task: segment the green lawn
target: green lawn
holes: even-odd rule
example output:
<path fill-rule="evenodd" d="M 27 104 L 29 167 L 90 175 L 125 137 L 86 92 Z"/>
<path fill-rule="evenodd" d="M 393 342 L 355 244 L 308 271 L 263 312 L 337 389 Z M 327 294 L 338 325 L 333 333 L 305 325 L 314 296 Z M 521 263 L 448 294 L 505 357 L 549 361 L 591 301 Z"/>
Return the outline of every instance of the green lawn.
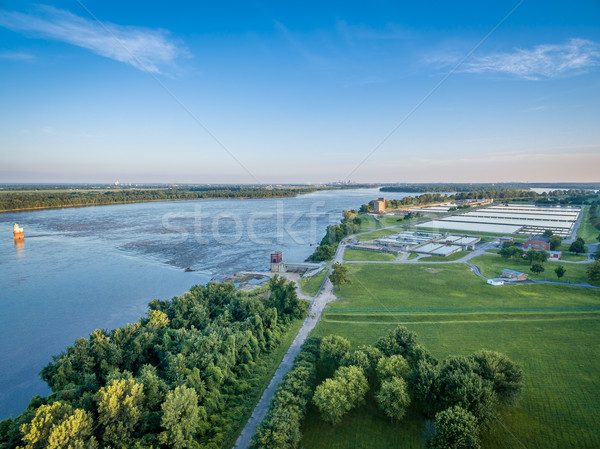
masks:
<path fill-rule="evenodd" d="M 363 232 L 377 229 L 381 227 L 380 223 L 371 215 L 364 213 L 358 214 L 361 219 L 360 231 L 358 232 Z"/>
<path fill-rule="evenodd" d="M 395 254 L 356 249 L 347 249 L 344 254 L 344 260 L 351 261 L 389 261 L 393 260 L 397 257 Z"/>
<path fill-rule="evenodd" d="M 313 296 L 317 294 L 324 280 L 327 273 L 327 269 L 325 268 L 315 275 L 307 278 L 303 278 L 299 279 L 299 284 L 301 289 L 303 293 Z"/>
<path fill-rule="evenodd" d="M 562 252 L 561 256 L 561 260 L 572 261 L 580 261 L 587 260 L 587 255 L 578 254 L 566 252 Z"/>
<path fill-rule="evenodd" d="M 580 226 L 577 232 L 577 236 L 583 238 L 586 243 L 596 243 L 598 235 L 600 234 L 600 230 L 596 229 L 589 221 L 590 215 L 590 206 L 586 205 L 584 209 L 583 215 Z"/>
<path fill-rule="evenodd" d="M 483 436 L 483 448 L 600 448 L 600 434 L 597 429 L 600 418 L 600 389 L 596 378 L 600 368 L 600 291 L 578 287 L 541 284 L 493 287 L 476 277 L 463 264 L 437 265 L 353 264 L 348 266 L 351 283 L 335 291 L 340 300 L 329 304 L 315 330 L 316 335 L 338 334 L 348 338 L 353 345 L 372 344 L 382 335 L 402 323 L 418 334 L 421 342 L 440 358 L 453 354 L 468 354 L 483 348 L 501 351 L 523 366 L 525 373 L 525 389 L 517 406 L 501 410 L 498 417 L 505 427 L 497 425 Z M 304 436 L 302 444 L 306 449 L 345 448 L 424 448 L 425 421 L 412 409 L 404 422 L 393 425 L 378 411 L 371 395 L 365 405 L 353 411 L 338 426 L 333 427 L 321 420 L 314 408 L 310 408 L 302 431 Z"/>
<path fill-rule="evenodd" d="M 399 233 L 404 229 L 401 228 L 397 228 L 393 229 L 382 229 L 366 234 L 360 235 L 357 237 L 359 241 L 367 241 Z"/>
<path fill-rule="evenodd" d="M 470 259 L 470 262 L 479 266 L 483 275 L 490 277 L 499 277 L 503 269 L 511 269 L 528 274 L 530 279 L 537 280 L 558 280 L 554 272 L 557 266 L 561 265 L 566 269 L 566 273 L 561 281 L 574 283 L 585 282 L 589 282 L 586 271 L 589 264 L 573 264 L 557 262 L 545 262 L 543 265 L 545 269 L 544 273 L 537 274 L 530 272 L 530 263 L 524 260 L 504 259 L 498 255 L 484 255 Z M 596 285 L 600 285 L 598 282 L 591 282 Z"/>

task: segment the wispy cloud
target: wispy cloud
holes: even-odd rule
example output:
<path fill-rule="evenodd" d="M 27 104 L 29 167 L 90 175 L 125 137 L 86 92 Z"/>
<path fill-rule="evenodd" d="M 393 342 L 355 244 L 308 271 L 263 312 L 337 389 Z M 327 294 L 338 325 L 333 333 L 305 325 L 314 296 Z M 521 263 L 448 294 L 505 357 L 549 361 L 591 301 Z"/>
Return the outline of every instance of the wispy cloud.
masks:
<path fill-rule="evenodd" d="M 0 50 L 0 59 L 4 59 L 18 61 L 31 61 L 35 59 L 35 56 L 29 53 L 18 51 L 4 51 Z"/>
<path fill-rule="evenodd" d="M 138 27 L 118 25 L 106 22 L 101 24 L 95 20 L 78 16 L 68 11 L 58 9 L 48 6 L 39 7 L 34 13 L 25 13 L 0 10 L 0 26 L 33 37 L 56 40 L 87 49 L 99 55 L 128 64 L 141 70 L 158 73 L 175 64 L 177 58 L 188 55 L 187 49 L 170 37 L 168 32 L 163 30 L 154 30 Z"/>
<path fill-rule="evenodd" d="M 532 80 L 554 78 L 578 74 L 586 70 L 600 65 L 600 47 L 594 42 L 582 39 L 570 39 L 566 43 L 553 45 L 548 44 L 535 46 L 531 49 L 517 49 L 512 52 L 492 54 L 480 57 L 470 62 L 463 64 L 460 71 L 472 73 L 502 73 Z"/>

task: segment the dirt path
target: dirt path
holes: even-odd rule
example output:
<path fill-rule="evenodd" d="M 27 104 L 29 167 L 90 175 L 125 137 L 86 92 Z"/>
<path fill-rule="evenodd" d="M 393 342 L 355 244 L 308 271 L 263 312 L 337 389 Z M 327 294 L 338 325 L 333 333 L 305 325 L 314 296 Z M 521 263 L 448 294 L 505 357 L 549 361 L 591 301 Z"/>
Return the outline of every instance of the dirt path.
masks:
<path fill-rule="evenodd" d="M 297 287 L 298 297 L 310 299 L 311 303 L 308 311 L 308 315 L 298 333 L 289 348 L 268 386 L 263 393 L 250 418 L 236 441 L 234 447 L 240 449 L 246 449 L 250 447 L 251 441 L 256 429 L 266 415 L 272 398 L 283 377 L 291 368 L 296 357 L 300 351 L 302 345 L 321 317 L 323 310 L 328 303 L 337 299 L 333 293 L 333 286 L 328 278 L 331 267 L 329 263 L 327 277 L 322 287 L 315 297 L 311 297 L 306 295 L 301 292 L 299 286 Z M 345 249 L 345 243 L 341 243 L 339 246 L 332 263 L 342 260 Z M 292 276 L 286 276 L 289 280 L 294 280 Z"/>

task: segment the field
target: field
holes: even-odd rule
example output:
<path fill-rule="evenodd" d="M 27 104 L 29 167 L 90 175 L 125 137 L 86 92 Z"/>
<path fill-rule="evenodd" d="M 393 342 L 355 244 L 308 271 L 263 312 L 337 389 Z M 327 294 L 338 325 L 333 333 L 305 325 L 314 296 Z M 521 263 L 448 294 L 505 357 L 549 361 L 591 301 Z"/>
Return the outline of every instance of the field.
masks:
<path fill-rule="evenodd" d="M 299 283 L 300 287 L 303 293 L 313 296 L 317 294 L 324 280 L 327 273 L 327 271 L 325 268 L 315 275 L 307 278 L 300 278 Z"/>
<path fill-rule="evenodd" d="M 524 260 L 504 259 L 498 255 L 484 255 L 470 259 L 470 262 L 479 266 L 483 275 L 490 277 L 499 277 L 503 269 L 511 269 L 528 274 L 530 279 L 539 280 L 548 280 L 557 281 L 558 279 L 554 271 L 560 264 L 565 268 L 566 272 L 561 281 L 573 283 L 588 282 L 587 271 L 588 264 L 578 264 L 555 262 L 546 262 L 543 264 L 545 271 L 539 274 L 532 273 L 530 270 L 530 263 Z M 600 285 L 597 281 L 591 284 Z"/>
<path fill-rule="evenodd" d="M 314 332 L 318 335 L 338 334 L 348 338 L 353 345 L 374 343 L 379 336 L 401 324 L 416 332 L 421 342 L 440 358 L 453 354 L 468 354 L 483 348 L 501 351 L 523 366 L 525 373 L 525 389 L 517 406 L 499 411 L 498 419 L 502 423 L 483 435 L 483 448 L 600 448 L 600 436 L 597 432 L 597 424 L 600 419 L 600 390 L 597 383 L 597 373 L 600 368 L 600 348 L 596 342 L 600 335 L 600 291 L 568 286 L 535 284 L 495 287 L 487 286 L 484 280 L 474 276 L 464 264 L 438 265 L 353 264 L 348 266 L 352 284 L 335 291 L 340 300 L 330 304 Z M 311 407 L 303 429 L 303 445 L 306 449 L 337 448 L 424 448 L 425 421 L 413 410 L 404 422 L 392 425 L 377 409 L 371 396 L 365 405 L 353 411 L 338 426 L 333 427 L 321 420 L 316 410 Z"/>
<path fill-rule="evenodd" d="M 371 251 L 356 249 L 347 249 L 344 254 L 344 260 L 351 261 L 390 261 L 396 258 L 395 254 L 380 252 Z"/>
<path fill-rule="evenodd" d="M 394 229 L 382 229 L 366 234 L 360 235 L 356 238 L 361 241 L 367 241 L 388 236 L 390 235 L 397 234 L 405 229 L 399 228 Z"/>

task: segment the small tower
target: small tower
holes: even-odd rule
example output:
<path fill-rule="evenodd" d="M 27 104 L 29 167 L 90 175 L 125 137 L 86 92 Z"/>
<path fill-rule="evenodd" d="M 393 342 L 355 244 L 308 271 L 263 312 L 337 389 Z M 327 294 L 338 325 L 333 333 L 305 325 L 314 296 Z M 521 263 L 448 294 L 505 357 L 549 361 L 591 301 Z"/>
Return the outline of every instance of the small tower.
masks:
<path fill-rule="evenodd" d="M 19 227 L 19 226 L 16 222 L 13 226 L 13 237 L 15 241 L 18 240 L 24 240 L 24 231 L 22 227 Z"/>
<path fill-rule="evenodd" d="M 285 266 L 282 261 L 282 252 L 275 252 L 271 253 L 271 272 L 284 272 L 285 270 Z"/>

